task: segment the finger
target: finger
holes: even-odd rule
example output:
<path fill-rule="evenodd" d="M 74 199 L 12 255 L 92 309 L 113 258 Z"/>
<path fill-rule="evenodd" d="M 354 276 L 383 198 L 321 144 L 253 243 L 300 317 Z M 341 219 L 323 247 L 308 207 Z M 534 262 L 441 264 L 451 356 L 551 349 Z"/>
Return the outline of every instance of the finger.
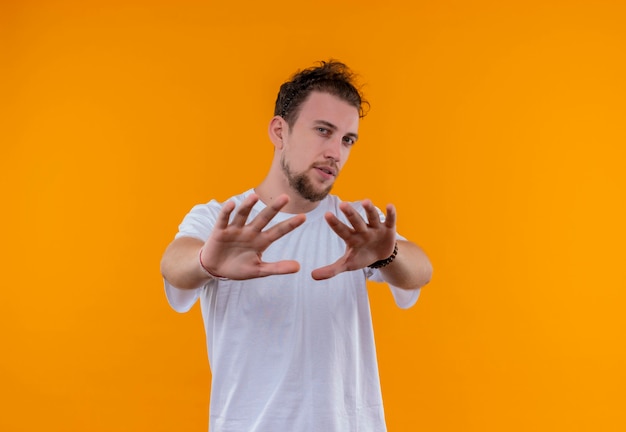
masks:
<path fill-rule="evenodd" d="M 263 209 L 254 219 L 250 224 L 250 226 L 259 231 L 260 231 L 269 224 L 272 219 L 276 216 L 284 206 L 288 203 L 289 199 L 286 195 L 278 195 L 271 205 Z"/>
<path fill-rule="evenodd" d="M 245 199 L 238 209 L 232 221 L 232 226 L 243 227 L 246 223 L 249 215 L 252 209 L 258 200 L 258 195 L 252 194 Z"/>
<path fill-rule="evenodd" d="M 363 218 L 350 204 L 346 203 L 342 203 L 340 206 L 341 211 L 344 213 L 348 220 L 351 224 L 355 231 L 362 232 L 367 230 L 367 224 Z"/>
<path fill-rule="evenodd" d="M 363 200 L 362 204 L 367 216 L 369 226 L 373 228 L 379 227 L 381 223 L 381 216 L 371 201 L 367 200 Z"/>
<path fill-rule="evenodd" d="M 273 275 L 289 274 L 298 272 L 300 269 L 300 265 L 298 261 L 292 260 L 277 261 L 279 262 L 268 263 L 262 262 L 259 271 L 259 277 L 263 277 Z"/>
<path fill-rule="evenodd" d="M 296 228 L 303 224 L 306 220 L 306 215 L 302 214 L 299 214 L 285 221 L 279 223 L 269 229 L 264 233 L 269 241 L 269 242 L 273 242 L 282 237 Z"/>
<path fill-rule="evenodd" d="M 341 267 L 337 261 L 336 263 L 313 270 L 311 274 L 312 278 L 316 280 L 322 280 L 329 279 L 344 271 Z"/>
<path fill-rule="evenodd" d="M 218 215 L 215 225 L 215 229 L 223 230 L 227 228 L 229 222 L 230 216 L 235 207 L 234 201 L 229 201 L 223 205 Z"/>
<path fill-rule="evenodd" d="M 333 213 L 327 212 L 325 215 L 325 219 L 332 230 L 340 237 L 345 240 L 349 238 L 353 234 L 354 230 L 350 227 L 339 220 Z"/>
<path fill-rule="evenodd" d="M 395 207 L 391 204 L 388 204 L 386 208 L 387 213 L 385 221 L 385 226 L 388 228 L 394 228 L 396 223 L 396 211 Z"/>

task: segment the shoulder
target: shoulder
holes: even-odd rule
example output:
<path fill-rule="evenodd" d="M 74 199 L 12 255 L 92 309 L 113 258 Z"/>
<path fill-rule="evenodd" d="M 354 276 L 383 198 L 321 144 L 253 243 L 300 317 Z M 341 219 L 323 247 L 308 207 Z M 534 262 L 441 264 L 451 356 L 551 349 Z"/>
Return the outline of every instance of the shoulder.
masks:
<path fill-rule="evenodd" d="M 237 206 L 251 193 L 251 190 L 235 196 L 223 202 L 217 201 L 215 199 L 203 204 L 197 204 L 188 212 L 179 226 L 179 231 L 175 238 L 185 236 L 197 238 L 205 241 L 216 221 L 223 204 L 228 201 L 234 201 Z"/>
<path fill-rule="evenodd" d="M 206 203 L 198 204 L 192 207 L 189 213 L 205 213 L 209 214 L 214 213 L 218 213 L 222 206 L 227 202 L 232 201 L 238 206 L 243 202 L 245 198 L 253 192 L 251 188 L 250 190 L 237 195 L 231 197 L 223 201 L 218 201 L 217 199 L 213 199 Z"/>

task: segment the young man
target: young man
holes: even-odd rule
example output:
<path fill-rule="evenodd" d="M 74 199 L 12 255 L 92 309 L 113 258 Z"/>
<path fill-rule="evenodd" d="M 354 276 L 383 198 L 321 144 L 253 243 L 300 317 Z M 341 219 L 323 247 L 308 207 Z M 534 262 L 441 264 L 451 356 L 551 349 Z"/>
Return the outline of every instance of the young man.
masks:
<path fill-rule="evenodd" d="M 164 253 L 161 265 L 168 300 L 175 310 L 185 313 L 199 297 L 206 331 L 212 382 L 209 430 L 213 432 L 343 431 L 386 431 L 367 290 L 366 279 L 387 283 L 399 307 L 408 308 L 416 302 L 421 287 L 430 281 L 431 264 L 420 248 L 395 233 L 396 209 L 388 204 L 385 217 L 369 200 L 349 203 L 329 194 L 358 137 L 359 120 L 363 114 L 361 93 L 353 85 L 351 72 L 344 64 L 333 61 L 299 72 L 281 87 L 268 133 L 275 148 L 269 172 L 260 185 L 221 204 L 215 201 L 195 206 L 181 224 L 177 236 Z"/>

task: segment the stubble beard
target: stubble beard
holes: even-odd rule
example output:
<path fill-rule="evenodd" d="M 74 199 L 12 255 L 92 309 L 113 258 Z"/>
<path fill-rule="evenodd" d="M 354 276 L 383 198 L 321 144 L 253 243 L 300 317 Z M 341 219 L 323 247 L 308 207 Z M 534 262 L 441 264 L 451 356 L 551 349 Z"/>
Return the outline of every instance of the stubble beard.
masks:
<path fill-rule="evenodd" d="M 281 158 L 281 167 L 291 187 L 303 198 L 312 202 L 317 202 L 323 200 L 331 191 L 333 184 L 331 183 L 327 188 L 320 190 L 316 190 L 313 185 L 306 172 L 300 173 L 295 173 L 291 170 L 283 155 Z"/>

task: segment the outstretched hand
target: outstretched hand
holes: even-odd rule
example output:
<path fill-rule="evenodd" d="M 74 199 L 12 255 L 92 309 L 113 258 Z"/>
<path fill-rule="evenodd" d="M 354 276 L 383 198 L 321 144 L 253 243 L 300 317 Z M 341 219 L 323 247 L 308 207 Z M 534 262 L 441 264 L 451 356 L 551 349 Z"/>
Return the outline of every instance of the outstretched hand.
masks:
<path fill-rule="evenodd" d="M 262 260 L 262 254 L 273 242 L 292 231 L 303 223 L 306 218 L 304 214 L 299 214 L 277 224 L 267 230 L 263 230 L 283 207 L 288 203 L 289 199 L 286 195 L 278 196 L 271 205 L 262 210 L 250 223 L 246 224 L 250 212 L 259 198 L 254 193 L 246 198 L 230 222 L 230 216 L 236 206 L 231 200 L 225 204 L 218 215 L 214 229 L 200 252 L 202 263 L 212 274 L 221 276 L 229 279 L 242 280 L 278 274 L 296 273 L 301 268 L 297 261 L 289 260 L 267 263 Z"/>
<path fill-rule="evenodd" d="M 396 219 L 396 213 L 393 205 L 387 205 L 385 222 L 381 222 L 379 214 L 370 200 L 364 200 L 362 204 L 367 217 L 367 221 L 348 203 L 344 202 L 340 203 L 340 209 L 346 216 L 352 227 L 342 223 L 333 213 L 326 213 L 325 218 L 331 229 L 346 242 L 346 253 L 335 262 L 329 265 L 316 269 L 312 273 L 312 277 L 317 280 L 327 279 L 333 277 L 342 272 L 361 269 L 379 260 L 385 259 L 392 254 L 396 239 L 395 223 Z"/>

